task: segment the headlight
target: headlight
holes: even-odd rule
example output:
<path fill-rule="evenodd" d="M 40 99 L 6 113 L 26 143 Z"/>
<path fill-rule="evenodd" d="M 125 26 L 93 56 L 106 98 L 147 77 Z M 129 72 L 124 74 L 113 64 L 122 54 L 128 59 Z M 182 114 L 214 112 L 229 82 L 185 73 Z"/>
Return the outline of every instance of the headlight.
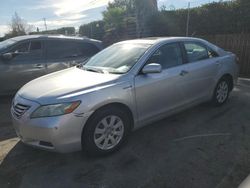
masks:
<path fill-rule="evenodd" d="M 56 116 L 67 114 L 68 114 L 72 112 L 79 106 L 81 102 L 79 101 L 75 101 L 77 102 L 64 103 L 58 104 L 44 105 L 39 107 L 31 114 L 31 118 L 47 117 Z"/>

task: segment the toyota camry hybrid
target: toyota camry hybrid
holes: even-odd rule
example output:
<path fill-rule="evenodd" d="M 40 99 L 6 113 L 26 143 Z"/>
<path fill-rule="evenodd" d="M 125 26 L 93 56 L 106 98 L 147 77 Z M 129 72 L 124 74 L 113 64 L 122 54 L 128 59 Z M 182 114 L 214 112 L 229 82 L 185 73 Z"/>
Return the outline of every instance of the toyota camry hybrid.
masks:
<path fill-rule="evenodd" d="M 233 54 L 222 49 L 202 39 L 179 37 L 171 37 L 169 38 L 153 38 L 125 41 L 117 43 L 98 53 L 83 64 L 38 78 L 26 84 L 18 91 L 13 100 L 11 111 L 14 127 L 22 142 L 32 146 L 59 152 L 69 152 L 84 149 L 87 153 L 96 154 L 103 154 L 111 152 L 119 148 L 132 130 L 137 129 L 145 125 L 202 102 L 211 101 L 214 105 L 219 106 L 225 103 L 237 80 L 238 72 L 237 57 Z"/>

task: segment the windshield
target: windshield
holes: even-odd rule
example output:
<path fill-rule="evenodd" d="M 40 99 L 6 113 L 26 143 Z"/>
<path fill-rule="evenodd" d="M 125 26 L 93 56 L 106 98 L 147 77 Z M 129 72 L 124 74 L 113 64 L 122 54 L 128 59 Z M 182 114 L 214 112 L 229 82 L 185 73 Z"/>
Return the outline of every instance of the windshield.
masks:
<path fill-rule="evenodd" d="M 128 72 L 137 62 L 139 59 L 146 51 L 150 46 L 149 44 L 138 44 L 122 43 L 124 44 L 119 44 L 113 45 L 104 50 L 93 57 L 84 65 L 83 64 L 83 68 L 90 69 L 92 68 L 100 70 L 103 72 L 108 71 L 106 72 L 111 73 L 122 74 Z"/>
<path fill-rule="evenodd" d="M 16 41 L 12 39 L 10 39 L 0 42 L 0 49 L 4 49 L 10 46 L 16 42 Z"/>

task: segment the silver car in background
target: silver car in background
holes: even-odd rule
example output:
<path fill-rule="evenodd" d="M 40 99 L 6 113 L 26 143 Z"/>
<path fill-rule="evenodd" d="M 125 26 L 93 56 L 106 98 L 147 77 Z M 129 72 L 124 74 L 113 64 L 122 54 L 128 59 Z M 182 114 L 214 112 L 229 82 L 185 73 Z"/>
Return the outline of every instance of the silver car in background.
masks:
<path fill-rule="evenodd" d="M 0 43 L 0 95 L 13 94 L 22 86 L 28 82 L 43 75 L 71 67 L 77 64 L 82 62 L 102 50 L 102 42 L 95 40 L 86 38 L 72 37 L 68 37 L 60 35 L 27 35 L 25 36 L 21 36 L 8 39 Z"/>
<path fill-rule="evenodd" d="M 217 106 L 224 104 L 233 88 L 238 76 L 238 68 L 235 55 L 201 39 L 173 37 L 174 38 L 154 38 L 125 41 L 113 45 L 95 55 L 84 65 L 67 69 L 41 77 L 30 82 L 21 88 L 14 98 L 11 110 L 14 126 L 17 134 L 23 142 L 29 145 L 53 151 L 68 152 L 84 149 L 87 153 L 96 154 L 103 154 L 111 152 L 119 148 L 130 132 L 152 122 L 182 110 L 206 101 L 211 101 Z"/>

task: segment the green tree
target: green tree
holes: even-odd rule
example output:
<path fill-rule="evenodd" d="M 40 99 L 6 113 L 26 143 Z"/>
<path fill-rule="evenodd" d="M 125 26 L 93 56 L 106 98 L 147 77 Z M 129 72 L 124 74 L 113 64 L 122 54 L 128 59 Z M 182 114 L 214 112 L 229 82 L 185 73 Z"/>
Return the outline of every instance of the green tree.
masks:
<path fill-rule="evenodd" d="M 96 21 L 86 24 L 80 26 L 79 31 L 80 36 L 87 36 L 85 37 L 93 38 L 99 40 L 103 40 L 104 34 L 105 34 L 104 27 L 104 21 L 100 20 L 102 21 Z"/>
<path fill-rule="evenodd" d="M 135 0 L 114 0 L 113 2 L 108 4 L 108 7 L 111 8 L 122 8 L 126 10 L 126 14 L 129 15 L 134 15 L 135 13 Z"/>
<path fill-rule="evenodd" d="M 123 30 L 124 26 L 124 18 L 126 14 L 126 9 L 120 7 L 116 7 L 112 8 L 108 7 L 107 11 L 103 12 L 103 19 L 105 23 L 105 29 L 108 30 L 116 30 L 117 32 L 121 32 Z"/>
<path fill-rule="evenodd" d="M 245 33 L 250 32 L 250 14 L 250 4 L 249 0 L 235 0 L 233 1 L 223 1 L 210 3 L 196 8 L 191 8 L 190 13 L 190 23 L 189 25 L 190 35 L 195 36 L 205 35 L 224 34 L 240 33 L 245 32 Z M 173 11 L 162 10 L 156 15 L 152 17 L 150 22 L 147 24 L 151 25 L 152 33 L 156 36 L 185 35 L 186 27 L 187 13 L 188 15 L 187 9 L 181 9 L 177 10 L 171 10 Z"/>
<path fill-rule="evenodd" d="M 115 0 L 111 3 L 109 3 L 107 10 L 103 14 L 105 25 L 105 30 L 107 33 L 107 35 L 111 34 L 110 35 L 118 37 L 119 36 L 124 39 L 130 37 L 125 33 L 129 33 L 131 39 L 131 36 L 138 37 L 148 36 L 150 32 L 150 30 L 147 24 L 147 23 L 149 19 L 153 14 L 157 12 L 157 1 L 155 0 L 143 0 L 145 1 L 137 0 Z"/>

